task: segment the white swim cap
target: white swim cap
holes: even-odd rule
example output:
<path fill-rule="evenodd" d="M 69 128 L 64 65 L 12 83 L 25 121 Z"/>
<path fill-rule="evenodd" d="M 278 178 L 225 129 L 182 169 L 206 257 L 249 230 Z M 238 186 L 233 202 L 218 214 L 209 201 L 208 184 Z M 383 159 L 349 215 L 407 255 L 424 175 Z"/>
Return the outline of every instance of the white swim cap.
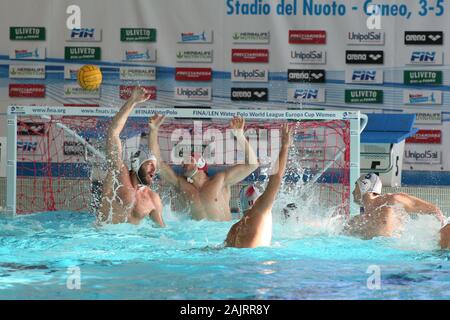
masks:
<path fill-rule="evenodd" d="M 240 190 L 240 207 L 242 212 L 244 212 L 248 210 L 254 205 L 255 201 L 259 198 L 260 194 L 259 190 L 252 184 L 245 186 Z"/>
<path fill-rule="evenodd" d="M 380 178 L 379 177 L 379 176 L 374 173 L 368 173 L 370 174 L 362 175 L 357 181 L 357 183 L 360 189 L 361 195 L 363 195 L 368 192 L 379 194 L 381 194 L 382 187 L 382 183 Z"/>
<path fill-rule="evenodd" d="M 138 150 L 138 151 L 131 155 L 131 170 L 136 173 L 136 175 L 140 183 L 144 185 L 142 177 L 140 177 L 139 172 L 139 171 L 144 163 L 148 161 L 153 161 L 157 162 L 157 160 L 156 156 L 149 152 L 148 153 L 142 150 Z"/>

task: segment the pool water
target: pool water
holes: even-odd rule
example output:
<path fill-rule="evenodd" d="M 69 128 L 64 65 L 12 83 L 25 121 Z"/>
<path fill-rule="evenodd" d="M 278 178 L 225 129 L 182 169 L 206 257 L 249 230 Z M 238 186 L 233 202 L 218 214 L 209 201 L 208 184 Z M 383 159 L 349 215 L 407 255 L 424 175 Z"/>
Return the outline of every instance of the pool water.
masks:
<path fill-rule="evenodd" d="M 137 226 L 125 224 L 95 227 L 93 214 L 69 212 L 50 212 L 12 218 L 0 217 L 0 299 L 450 299 L 450 252 L 437 249 L 437 237 L 438 223 L 428 217 L 408 221 L 402 235 L 397 238 L 378 238 L 367 241 L 339 235 L 339 230 L 331 219 L 312 222 L 307 218 L 282 220 L 274 211 L 274 226 L 273 243 L 271 247 L 251 249 L 223 248 L 221 244 L 233 222 L 193 221 L 174 214 L 166 215 L 167 229 L 154 228 L 148 220 Z M 368 279 L 375 274 L 366 271 L 379 268 L 381 278 L 380 287 L 367 286 Z"/>

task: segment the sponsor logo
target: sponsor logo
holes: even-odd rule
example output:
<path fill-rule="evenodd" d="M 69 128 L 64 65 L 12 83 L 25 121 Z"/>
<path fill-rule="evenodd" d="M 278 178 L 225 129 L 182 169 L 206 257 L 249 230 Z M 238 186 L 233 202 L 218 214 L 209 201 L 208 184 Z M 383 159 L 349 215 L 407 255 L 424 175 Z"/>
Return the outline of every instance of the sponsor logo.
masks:
<path fill-rule="evenodd" d="M 125 53 L 124 61 L 129 62 L 155 62 L 156 60 L 156 53 L 157 55 L 156 49 L 150 49 L 148 48 L 144 50 L 126 50 Z"/>
<path fill-rule="evenodd" d="M 65 60 L 100 60 L 101 56 L 101 48 L 99 47 L 65 47 Z"/>
<path fill-rule="evenodd" d="M 186 62 L 197 63 L 209 63 L 213 61 L 213 50 L 178 50 L 176 54 L 176 56 L 177 62 L 182 63 Z"/>
<path fill-rule="evenodd" d="M 293 64 L 325 64 L 326 62 L 326 51 L 312 50 L 291 50 L 290 59 L 290 63 Z"/>
<path fill-rule="evenodd" d="M 231 88 L 231 100 L 234 101 L 268 101 L 268 89 L 266 88 Z"/>
<path fill-rule="evenodd" d="M 420 91 L 408 90 L 404 90 L 404 97 L 403 101 L 405 104 L 418 105 L 438 105 L 442 104 L 442 92 L 440 91 Z"/>
<path fill-rule="evenodd" d="M 121 85 L 120 88 L 119 93 L 120 99 L 124 100 L 128 100 L 130 98 L 133 91 L 136 87 L 137 86 Z M 140 86 L 143 88 L 148 92 L 149 96 L 149 100 L 156 100 L 156 95 L 157 97 L 156 90 L 157 90 L 155 86 Z"/>
<path fill-rule="evenodd" d="M 46 48 L 42 47 L 34 47 L 36 48 L 26 49 L 10 49 L 10 59 L 15 60 L 45 60 L 46 58 Z"/>
<path fill-rule="evenodd" d="M 68 31 L 67 36 L 67 41 L 88 42 L 97 42 L 101 41 L 101 29 L 91 28 L 75 28 L 73 29 Z"/>
<path fill-rule="evenodd" d="M 416 117 L 415 124 L 441 124 L 442 122 L 442 113 L 440 112 L 430 112 L 418 111 L 415 113 Z"/>
<path fill-rule="evenodd" d="M 306 102 L 325 102 L 325 90 L 322 88 L 292 88 L 288 89 L 288 101 L 291 102 L 295 102 L 299 103 Z"/>
<path fill-rule="evenodd" d="M 348 32 L 347 35 L 347 44 L 350 45 L 384 45 L 385 41 L 385 33 L 383 32 L 378 32 L 371 31 L 367 32 Z"/>
<path fill-rule="evenodd" d="M 345 90 L 345 102 L 348 103 L 383 103 L 383 91 L 381 90 L 362 90 L 356 89 L 358 90 Z"/>
<path fill-rule="evenodd" d="M 176 68 L 175 73 L 175 80 L 178 81 L 211 81 L 212 77 L 212 69 L 210 68 Z"/>
<path fill-rule="evenodd" d="M 134 80 L 151 81 L 156 80 L 156 68 L 152 67 L 120 67 L 120 80 Z"/>
<path fill-rule="evenodd" d="M 31 97 L 36 98 L 45 98 L 46 86 L 42 84 L 10 84 L 9 87 L 9 97 L 20 98 L 18 97 L 29 98 Z"/>
<path fill-rule="evenodd" d="M 413 65 L 442 65 L 443 63 L 443 52 L 441 51 L 423 51 L 415 50 L 410 53 L 409 58 L 410 56 L 409 62 L 406 64 Z"/>
<path fill-rule="evenodd" d="M 347 50 L 346 53 L 346 63 L 349 64 L 383 64 L 384 62 L 384 52 L 382 51 L 365 51 Z"/>
<path fill-rule="evenodd" d="M 442 131 L 440 130 L 419 130 L 416 134 L 411 137 L 406 139 L 406 143 L 417 144 L 441 144 L 442 140 Z"/>
<path fill-rule="evenodd" d="M 442 84 L 442 71 L 420 71 L 416 70 L 418 71 L 404 71 L 404 83 L 407 84 L 418 84 L 437 85 Z"/>
<path fill-rule="evenodd" d="M 442 164 L 442 151 L 435 147 L 424 145 L 426 146 L 414 145 L 409 144 L 405 146 L 404 155 L 404 163 L 421 164 Z"/>
<path fill-rule="evenodd" d="M 244 43 L 255 44 L 268 44 L 270 41 L 270 32 L 234 32 L 232 36 L 233 43 L 238 44 Z"/>
<path fill-rule="evenodd" d="M 25 122 L 23 122 L 19 121 L 18 124 L 17 135 L 28 136 L 39 136 L 44 135 L 46 131 L 46 127 L 45 123 Z"/>
<path fill-rule="evenodd" d="M 92 90 L 88 90 L 84 89 L 77 84 L 67 84 L 69 85 L 64 85 L 64 97 L 67 98 L 79 98 L 92 99 L 96 99 L 100 98 L 100 89 Z"/>
<path fill-rule="evenodd" d="M 63 154 L 66 156 L 83 156 L 85 153 L 85 149 L 84 145 L 78 142 L 72 141 L 64 141 L 63 146 Z"/>
<path fill-rule="evenodd" d="M 405 45 L 442 45 L 443 43 L 443 32 L 441 31 L 405 31 L 405 37 L 404 35 Z"/>
<path fill-rule="evenodd" d="M 9 68 L 9 78 L 14 79 L 45 79 L 46 75 L 45 70 L 45 65 L 10 65 Z"/>
<path fill-rule="evenodd" d="M 365 84 L 383 84 L 383 71 L 377 70 L 373 70 L 369 69 L 365 70 L 358 69 L 356 70 L 350 70 L 346 71 L 346 83 Z"/>
<path fill-rule="evenodd" d="M 155 42 L 156 40 L 156 29 L 152 28 L 121 28 L 120 31 L 121 37 L 121 41 L 124 42 Z"/>
<path fill-rule="evenodd" d="M 232 49 L 232 62 L 235 63 L 245 63 L 243 62 L 252 63 L 268 63 L 269 61 L 269 50 L 267 49 Z"/>
<path fill-rule="evenodd" d="M 181 32 L 178 37 L 178 43 L 212 43 L 213 41 L 213 31 L 202 31 L 200 32 Z"/>
<path fill-rule="evenodd" d="M 324 83 L 325 81 L 325 77 L 326 73 L 325 70 L 304 70 L 288 69 L 288 82 L 298 82 L 319 83 Z"/>
<path fill-rule="evenodd" d="M 326 31 L 320 30 L 289 30 L 289 43 L 292 44 L 326 44 Z"/>
<path fill-rule="evenodd" d="M 44 27 L 10 27 L 10 40 L 16 40 L 37 41 L 45 41 L 46 39 L 46 31 Z"/>
<path fill-rule="evenodd" d="M 210 101 L 212 97 L 211 87 L 176 87 L 175 90 L 175 99 L 178 100 L 191 100 L 206 101 Z"/>
<path fill-rule="evenodd" d="M 236 82 L 268 82 L 268 76 L 269 70 L 266 68 L 252 68 L 248 67 L 246 68 L 235 68 L 232 73 L 231 76 L 231 81 Z"/>
<path fill-rule="evenodd" d="M 17 150 L 24 152 L 31 152 L 33 153 L 37 151 L 38 143 L 39 142 L 33 141 L 28 141 L 18 140 L 17 143 Z"/>
<path fill-rule="evenodd" d="M 83 66 L 79 65 L 65 65 L 64 68 L 64 79 L 67 80 L 77 80 L 77 76 L 79 69 Z"/>

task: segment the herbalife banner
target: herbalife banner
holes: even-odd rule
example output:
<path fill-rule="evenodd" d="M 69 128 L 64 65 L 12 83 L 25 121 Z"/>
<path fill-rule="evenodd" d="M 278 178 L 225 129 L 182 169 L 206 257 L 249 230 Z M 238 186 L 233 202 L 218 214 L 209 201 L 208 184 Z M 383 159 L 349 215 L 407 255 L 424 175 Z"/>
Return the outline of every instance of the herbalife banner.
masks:
<path fill-rule="evenodd" d="M 450 24 L 450 3 L 440 0 L 360 0 L 321 1 L 317 0 L 164 0 L 131 1 L 111 0 L 16 0 L 0 2 L 0 98 L 3 115 L 8 104 L 93 104 L 118 107 L 134 85 L 140 84 L 152 89 L 152 102 L 163 107 L 183 105 L 217 108 L 271 108 L 276 109 L 305 107 L 354 110 L 382 113 L 414 113 L 417 117 L 416 126 L 425 132 L 436 129 L 442 134 L 439 140 L 413 138 L 406 143 L 404 169 L 450 172 L 450 152 L 443 147 L 450 142 L 449 113 L 449 65 L 448 61 Z M 86 92 L 77 87 L 76 74 L 79 67 L 87 63 L 99 65 L 102 69 L 104 80 L 108 85 L 95 92 Z M 4 115 L 0 122 L 0 136 L 5 134 Z"/>

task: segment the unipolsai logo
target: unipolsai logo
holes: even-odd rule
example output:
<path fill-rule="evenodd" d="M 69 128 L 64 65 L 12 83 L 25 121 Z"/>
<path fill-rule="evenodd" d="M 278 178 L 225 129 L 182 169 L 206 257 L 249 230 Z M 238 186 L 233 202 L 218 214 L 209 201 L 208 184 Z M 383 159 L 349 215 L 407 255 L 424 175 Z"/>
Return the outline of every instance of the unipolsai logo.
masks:
<path fill-rule="evenodd" d="M 211 100 L 211 88 L 209 87 L 176 87 L 175 90 L 175 99 L 180 100 L 196 100 L 207 101 Z"/>
<path fill-rule="evenodd" d="M 236 82 L 267 82 L 268 80 L 268 76 L 269 70 L 266 68 L 237 68 L 233 70 L 232 74 L 231 81 Z"/>
<path fill-rule="evenodd" d="M 326 62 L 326 51 L 318 50 L 291 50 L 290 59 L 290 63 L 293 64 L 325 64 Z"/>

